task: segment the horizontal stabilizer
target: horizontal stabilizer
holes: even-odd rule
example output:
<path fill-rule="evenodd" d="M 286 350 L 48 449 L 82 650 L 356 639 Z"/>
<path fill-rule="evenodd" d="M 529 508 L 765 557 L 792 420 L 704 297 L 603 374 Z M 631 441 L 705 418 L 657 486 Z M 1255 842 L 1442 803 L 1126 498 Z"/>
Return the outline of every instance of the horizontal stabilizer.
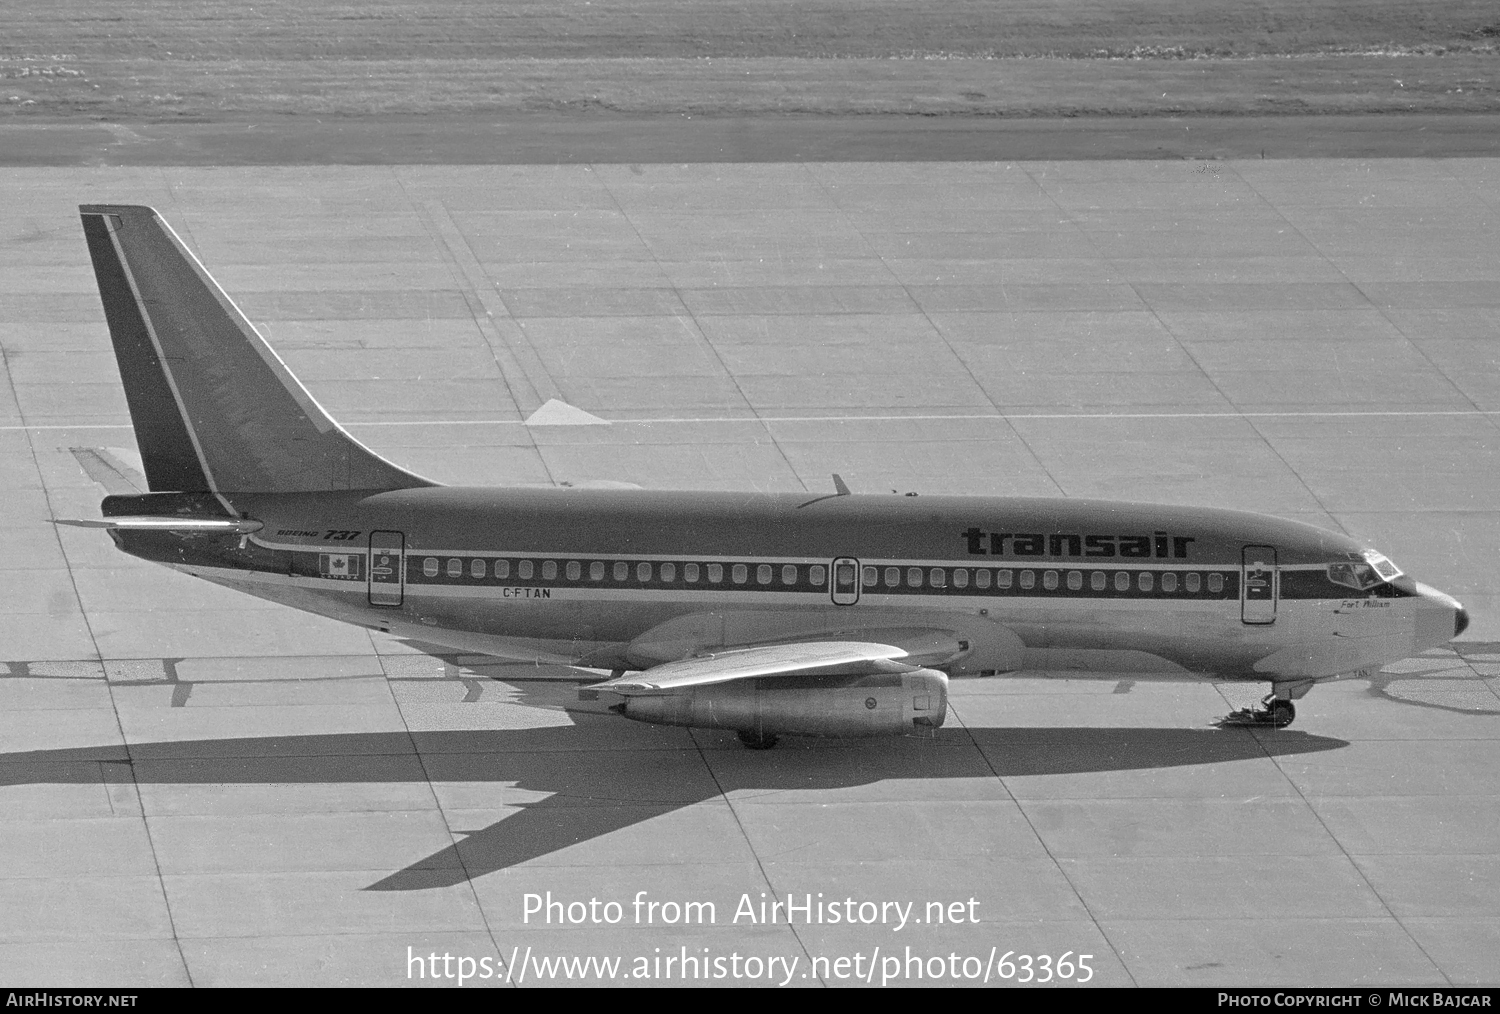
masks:
<path fill-rule="evenodd" d="M 73 447 L 70 451 L 86 474 L 95 482 L 103 486 L 110 495 L 139 495 L 147 492 L 148 486 L 144 475 L 135 467 L 122 460 L 122 453 L 103 448 Z"/>
<path fill-rule="evenodd" d="M 247 535 L 263 529 L 263 522 L 248 519 L 170 517 L 136 516 L 95 519 L 54 519 L 53 524 L 87 528 L 126 531 L 147 531 L 206 534 L 230 534 Z"/>
<path fill-rule="evenodd" d="M 642 672 L 593 685 L 585 689 L 608 691 L 623 695 L 668 693 L 691 687 L 748 679 L 787 676 L 849 676 L 906 673 L 921 667 L 897 661 L 909 655 L 905 649 L 893 645 L 861 642 L 804 642 L 734 650 L 662 664 Z"/>

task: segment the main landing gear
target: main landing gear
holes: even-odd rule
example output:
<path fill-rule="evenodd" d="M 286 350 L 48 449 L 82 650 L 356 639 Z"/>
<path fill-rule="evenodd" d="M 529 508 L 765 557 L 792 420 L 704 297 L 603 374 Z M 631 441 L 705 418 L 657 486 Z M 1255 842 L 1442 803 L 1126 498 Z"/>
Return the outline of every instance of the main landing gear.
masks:
<path fill-rule="evenodd" d="M 778 735 L 746 731 L 740 731 L 736 734 L 744 746 L 753 750 L 767 750 L 773 748 L 777 743 L 779 739 Z"/>
<path fill-rule="evenodd" d="M 1285 728 L 1294 721 L 1296 714 L 1295 706 L 1292 700 L 1278 697 L 1273 693 L 1263 699 L 1261 708 L 1257 709 L 1246 708 L 1238 710 L 1220 720 L 1218 724 L 1222 726 L 1268 726 L 1276 728 Z"/>

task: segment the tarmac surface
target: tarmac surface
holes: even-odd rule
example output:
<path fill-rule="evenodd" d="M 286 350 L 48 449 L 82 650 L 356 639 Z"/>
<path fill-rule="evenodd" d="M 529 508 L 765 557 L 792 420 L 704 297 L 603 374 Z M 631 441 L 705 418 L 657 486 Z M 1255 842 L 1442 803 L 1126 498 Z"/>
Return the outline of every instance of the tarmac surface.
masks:
<path fill-rule="evenodd" d="M 1259 160 L 186 168 L 177 167 L 0 169 L 0 530 L 0 981 L 21 985 L 431 984 L 444 954 L 490 960 L 491 980 L 566 981 L 542 959 L 621 956 L 621 985 L 681 981 L 666 957 L 723 958 L 739 980 L 807 985 L 881 981 L 888 958 L 941 958 L 945 983 L 1026 955 L 1087 959 L 1096 985 L 1495 984 L 1500 977 L 1500 587 L 1496 564 L 1500 290 L 1500 163 L 1493 159 Z M 620 481 L 679 489 L 830 490 L 833 471 L 857 490 L 1115 497 L 1239 507 L 1303 519 L 1365 537 L 1419 579 L 1460 596 L 1475 618 L 1464 643 L 1311 692 L 1289 731 L 1215 730 L 1210 720 L 1259 696 L 1259 686 L 1154 683 L 1140 665 L 1089 681 L 1055 670 L 955 683 L 950 722 L 934 740 L 788 743 L 761 754 L 725 737 L 568 713 L 566 673 L 448 657 L 211 587 L 118 554 L 101 532 L 54 528 L 49 517 L 95 517 L 100 496 L 68 448 L 134 446 L 75 207 L 102 201 L 151 203 L 164 214 L 327 409 L 381 454 L 440 481 L 476 483 Z M 759 920 L 761 894 L 878 909 L 874 924 Z M 526 425 L 553 398 L 610 425 Z M 650 902 L 713 903 L 692 925 Z"/>

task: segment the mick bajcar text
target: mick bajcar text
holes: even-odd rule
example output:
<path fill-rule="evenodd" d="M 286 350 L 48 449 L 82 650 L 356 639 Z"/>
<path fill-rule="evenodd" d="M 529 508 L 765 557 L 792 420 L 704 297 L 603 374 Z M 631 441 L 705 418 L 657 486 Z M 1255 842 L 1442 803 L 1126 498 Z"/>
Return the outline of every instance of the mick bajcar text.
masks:
<path fill-rule="evenodd" d="M 1219 992 L 1217 1006 L 1222 1007 L 1268 1007 L 1291 1008 L 1330 1007 L 1374 1008 L 1383 1006 L 1396 1008 L 1411 1007 L 1492 1007 L 1492 997 L 1488 991 L 1452 987 L 1434 990 L 1373 991 L 1369 992 L 1320 990 L 1269 992 Z"/>

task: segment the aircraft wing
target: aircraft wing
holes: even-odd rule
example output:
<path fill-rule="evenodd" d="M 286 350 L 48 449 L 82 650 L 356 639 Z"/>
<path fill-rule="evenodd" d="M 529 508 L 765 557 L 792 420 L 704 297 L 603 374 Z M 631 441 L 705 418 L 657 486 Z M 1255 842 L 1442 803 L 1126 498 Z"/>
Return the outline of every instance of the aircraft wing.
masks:
<path fill-rule="evenodd" d="M 785 676 L 898 674 L 915 671 L 921 667 L 899 660 L 908 656 L 906 649 L 890 644 L 849 641 L 812 641 L 729 650 L 662 664 L 643 671 L 593 685 L 587 689 L 608 691 L 622 695 L 666 693 L 691 687 L 746 679 Z"/>

